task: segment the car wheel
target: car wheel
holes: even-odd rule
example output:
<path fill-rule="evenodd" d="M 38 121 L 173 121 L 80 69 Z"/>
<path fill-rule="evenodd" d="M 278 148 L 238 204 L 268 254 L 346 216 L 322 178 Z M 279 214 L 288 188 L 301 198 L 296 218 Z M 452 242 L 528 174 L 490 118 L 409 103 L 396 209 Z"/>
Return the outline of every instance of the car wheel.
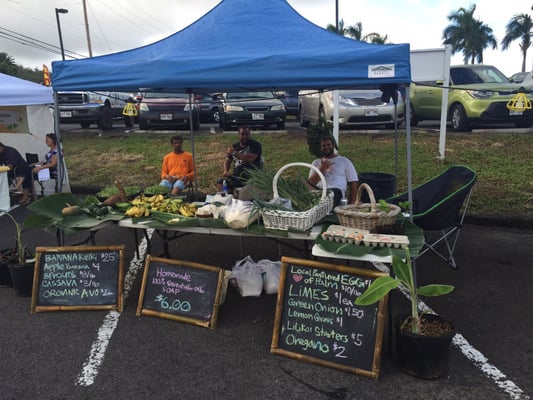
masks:
<path fill-rule="evenodd" d="M 420 120 L 414 110 L 411 104 L 410 109 L 411 113 L 410 114 L 410 122 L 412 127 L 416 126 L 420 121 Z"/>
<path fill-rule="evenodd" d="M 80 124 L 81 128 L 86 129 L 88 129 L 90 127 L 91 123 L 89 122 L 81 122 Z"/>
<path fill-rule="evenodd" d="M 310 121 L 305 120 L 303 114 L 301 107 L 300 107 L 298 111 L 299 120 L 301 128 L 302 127 L 308 127 L 310 122 Z"/>
<path fill-rule="evenodd" d="M 220 121 L 220 117 L 219 110 L 217 109 L 213 109 L 211 112 L 211 120 L 214 122 L 218 122 Z"/>
<path fill-rule="evenodd" d="M 455 104 L 451 107 L 450 111 L 452 130 L 456 132 L 466 132 L 470 130 L 467 119 L 466 114 L 462 105 L 458 104 Z"/>
<path fill-rule="evenodd" d="M 193 123 L 193 131 L 198 131 L 200 127 L 200 123 L 199 120 L 195 119 Z"/>
<path fill-rule="evenodd" d="M 285 128 L 285 122 L 279 122 L 281 123 L 277 123 L 277 129 L 280 130 L 284 130 Z"/>
<path fill-rule="evenodd" d="M 101 113 L 100 118 L 97 123 L 98 127 L 102 130 L 111 130 L 113 127 L 113 122 L 112 111 L 110 107 L 105 105 L 102 109 Z"/>
<path fill-rule="evenodd" d="M 322 120 L 326 120 L 325 112 L 323 106 L 320 106 L 319 109 L 318 113 L 319 121 Z"/>

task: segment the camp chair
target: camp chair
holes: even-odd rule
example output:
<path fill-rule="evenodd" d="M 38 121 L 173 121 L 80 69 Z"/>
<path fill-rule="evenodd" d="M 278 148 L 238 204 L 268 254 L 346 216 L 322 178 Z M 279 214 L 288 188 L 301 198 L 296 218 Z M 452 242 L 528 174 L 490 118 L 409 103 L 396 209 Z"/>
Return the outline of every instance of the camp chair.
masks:
<path fill-rule="evenodd" d="M 476 173 L 468 167 L 462 166 L 452 166 L 444 172 L 430 180 L 414 188 L 412 192 L 412 212 L 413 222 L 424 230 L 424 245 L 418 256 L 419 257 L 429 251 L 435 253 L 454 268 L 458 268 L 454 258 L 454 252 L 464 220 L 476 178 Z M 387 200 L 395 204 L 404 201 L 409 201 L 407 192 Z M 445 244 L 445 249 L 440 248 Z"/>
<path fill-rule="evenodd" d="M 38 154 L 32 153 L 27 153 L 25 154 L 26 158 L 26 162 L 29 164 L 39 163 L 40 160 Z M 44 195 L 44 186 L 43 182 L 39 179 L 37 174 L 32 174 L 32 178 L 34 183 L 37 182 L 40 187 L 40 194 L 42 198 Z M 57 168 L 50 168 L 50 179 L 55 180 L 55 192 L 57 192 Z M 34 185 L 33 186 L 34 189 Z"/>

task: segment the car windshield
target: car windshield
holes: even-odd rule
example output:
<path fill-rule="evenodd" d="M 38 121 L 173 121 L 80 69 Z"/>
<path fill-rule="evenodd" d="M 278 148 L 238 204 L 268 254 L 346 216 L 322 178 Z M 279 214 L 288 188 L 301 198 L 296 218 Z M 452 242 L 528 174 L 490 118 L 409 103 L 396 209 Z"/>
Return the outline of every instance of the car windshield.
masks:
<path fill-rule="evenodd" d="M 146 98 L 183 98 L 188 99 L 189 97 L 190 96 L 186 93 L 181 93 L 161 92 L 154 92 L 150 93 L 145 93 L 143 97 Z"/>
<path fill-rule="evenodd" d="M 225 97 L 229 100 L 248 99 L 273 99 L 274 97 L 273 93 L 271 92 L 238 92 L 234 93 L 227 93 Z"/>
<path fill-rule="evenodd" d="M 450 74 L 452 81 L 455 85 L 467 84 L 490 83 L 510 83 L 506 76 L 494 67 L 484 66 L 486 67 L 470 68 L 464 68 L 458 67 L 451 69 Z"/>

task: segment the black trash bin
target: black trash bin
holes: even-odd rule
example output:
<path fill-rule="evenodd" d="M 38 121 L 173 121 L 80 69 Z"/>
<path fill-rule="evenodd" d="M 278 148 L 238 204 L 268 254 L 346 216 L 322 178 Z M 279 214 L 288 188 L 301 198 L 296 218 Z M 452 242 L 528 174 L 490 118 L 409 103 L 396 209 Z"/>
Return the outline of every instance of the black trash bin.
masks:
<path fill-rule="evenodd" d="M 381 199 L 385 200 L 391 197 L 395 194 L 396 190 L 396 176 L 391 174 L 370 172 L 358 173 L 359 179 L 359 183 L 365 183 L 369 185 L 373 191 L 376 202 Z M 366 191 L 362 191 L 361 200 L 364 203 L 369 203 L 370 201 Z"/>

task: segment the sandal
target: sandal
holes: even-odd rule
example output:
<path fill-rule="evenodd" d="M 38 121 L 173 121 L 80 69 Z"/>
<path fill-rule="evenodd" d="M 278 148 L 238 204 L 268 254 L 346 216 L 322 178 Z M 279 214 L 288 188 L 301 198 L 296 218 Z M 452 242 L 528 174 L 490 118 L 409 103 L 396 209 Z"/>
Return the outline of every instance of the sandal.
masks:
<path fill-rule="evenodd" d="M 19 200 L 18 204 L 22 206 L 23 205 L 27 205 L 31 203 L 31 198 L 27 197 L 29 198 Z"/>

